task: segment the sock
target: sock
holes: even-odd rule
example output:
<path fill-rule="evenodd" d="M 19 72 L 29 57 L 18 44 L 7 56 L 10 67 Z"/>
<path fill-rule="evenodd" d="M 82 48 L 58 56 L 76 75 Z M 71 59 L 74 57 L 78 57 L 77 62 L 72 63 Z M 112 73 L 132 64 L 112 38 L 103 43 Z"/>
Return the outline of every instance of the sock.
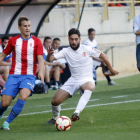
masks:
<path fill-rule="evenodd" d="M 53 119 L 55 119 L 56 120 L 60 115 L 61 106 L 60 105 L 56 106 L 51 105 L 53 106 L 52 107 Z"/>
<path fill-rule="evenodd" d="M 109 70 L 107 66 L 105 66 L 105 70 L 108 71 Z"/>
<path fill-rule="evenodd" d="M 105 76 L 108 82 L 108 84 L 111 80 L 109 76 Z"/>
<path fill-rule="evenodd" d="M 46 84 L 48 87 L 49 89 L 51 87 L 51 83 L 50 82 L 46 82 Z"/>
<path fill-rule="evenodd" d="M 85 90 L 84 93 L 79 100 L 78 104 L 74 113 L 78 113 L 78 114 L 84 109 L 90 98 L 92 93 L 93 92 L 89 90 Z"/>
<path fill-rule="evenodd" d="M 57 81 L 55 81 L 55 85 L 58 86 L 59 84 L 59 82 Z"/>
<path fill-rule="evenodd" d="M 10 123 L 9 124 L 19 115 L 23 108 L 26 101 L 25 101 L 18 99 L 14 106 L 13 107 L 11 112 L 6 120 L 6 122 Z"/>
<path fill-rule="evenodd" d="M 0 116 L 2 116 L 7 109 L 8 108 L 2 108 L 1 105 L 1 101 L 0 103 Z"/>

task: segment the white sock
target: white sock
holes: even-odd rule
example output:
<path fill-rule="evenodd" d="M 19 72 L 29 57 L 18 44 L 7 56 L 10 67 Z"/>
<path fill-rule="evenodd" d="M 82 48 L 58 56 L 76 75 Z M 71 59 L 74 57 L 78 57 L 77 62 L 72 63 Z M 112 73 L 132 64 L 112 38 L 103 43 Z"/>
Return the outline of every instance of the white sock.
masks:
<path fill-rule="evenodd" d="M 84 93 L 79 100 L 77 107 L 74 113 L 78 113 L 78 114 L 84 109 L 90 98 L 92 93 L 93 92 L 89 90 L 85 90 Z"/>
<path fill-rule="evenodd" d="M 51 105 L 53 106 L 52 107 L 53 119 L 55 119 L 56 120 L 60 115 L 61 106 L 60 105 L 56 106 Z"/>

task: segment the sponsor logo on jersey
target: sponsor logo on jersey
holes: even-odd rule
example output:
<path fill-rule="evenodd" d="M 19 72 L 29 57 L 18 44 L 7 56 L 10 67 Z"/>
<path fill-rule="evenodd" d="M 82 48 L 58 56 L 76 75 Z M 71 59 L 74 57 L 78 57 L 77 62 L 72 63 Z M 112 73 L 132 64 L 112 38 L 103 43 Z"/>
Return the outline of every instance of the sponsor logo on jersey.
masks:
<path fill-rule="evenodd" d="M 32 47 L 32 43 L 30 43 L 30 47 Z"/>
<path fill-rule="evenodd" d="M 83 52 L 82 56 L 85 57 L 86 57 L 86 52 Z"/>

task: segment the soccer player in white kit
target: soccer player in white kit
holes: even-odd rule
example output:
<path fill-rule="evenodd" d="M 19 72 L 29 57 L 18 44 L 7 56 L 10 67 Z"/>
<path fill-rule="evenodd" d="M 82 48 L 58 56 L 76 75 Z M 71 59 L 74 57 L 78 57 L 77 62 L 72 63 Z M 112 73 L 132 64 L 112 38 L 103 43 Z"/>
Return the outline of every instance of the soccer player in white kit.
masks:
<path fill-rule="evenodd" d="M 74 121 L 79 120 L 79 115 L 80 113 L 85 107 L 88 102 L 95 87 L 95 84 L 93 78 L 93 61 L 92 57 L 99 57 L 103 59 L 105 61 L 111 72 L 114 75 L 118 74 L 118 71 L 114 70 L 111 66 L 105 55 L 98 50 L 93 48 L 93 50 L 90 46 L 86 46 L 79 43 L 81 39 L 79 30 L 72 28 L 68 33 L 69 38 L 68 38 L 70 46 L 71 47 L 65 48 L 64 48 L 56 54 L 52 55 L 54 51 L 52 47 L 48 47 L 48 53 L 47 60 L 50 62 L 61 58 L 65 58 L 66 59 L 70 69 L 71 75 L 71 76 L 65 83 L 57 92 L 54 96 L 52 102 L 52 108 L 53 118 L 46 123 L 47 124 L 55 124 L 55 120 L 60 116 L 60 111 L 61 109 L 60 104 L 66 100 L 67 99 L 71 97 L 79 90 L 83 93 L 73 114 L 71 120 Z"/>
<path fill-rule="evenodd" d="M 93 58 L 94 60 L 93 70 L 94 68 L 93 72 L 94 71 L 99 67 L 103 67 L 102 68 L 103 73 L 106 78 L 108 82 L 108 85 L 116 85 L 116 83 L 112 80 L 110 80 L 112 79 L 108 76 L 111 75 L 109 69 L 108 68 L 104 63 L 102 59 L 98 58 L 93 57 L 95 58 Z M 97 49 L 97 41 L 95 39 L 96 32 L 93 28 L 89 28 L 91 29 L 88 29 L 88 38 L 85 40 L 84 40 L 82 44 L 84 45 L 91 46 L 93 48 Z"/>

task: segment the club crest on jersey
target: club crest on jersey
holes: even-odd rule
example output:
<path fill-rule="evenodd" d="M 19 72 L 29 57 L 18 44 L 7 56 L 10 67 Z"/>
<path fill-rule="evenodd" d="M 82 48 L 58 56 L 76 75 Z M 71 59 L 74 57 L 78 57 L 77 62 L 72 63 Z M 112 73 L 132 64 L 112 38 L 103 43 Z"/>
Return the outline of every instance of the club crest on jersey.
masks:
<path fill-rule="evenodd" d="M 86 52 L 83 52 L 82 56 L 85 57 L 86 57 Z"/>
<path fill-rule="evenodd" d="M 32 43 L 30 43 L 30 47 L 32 47 Z"/>

